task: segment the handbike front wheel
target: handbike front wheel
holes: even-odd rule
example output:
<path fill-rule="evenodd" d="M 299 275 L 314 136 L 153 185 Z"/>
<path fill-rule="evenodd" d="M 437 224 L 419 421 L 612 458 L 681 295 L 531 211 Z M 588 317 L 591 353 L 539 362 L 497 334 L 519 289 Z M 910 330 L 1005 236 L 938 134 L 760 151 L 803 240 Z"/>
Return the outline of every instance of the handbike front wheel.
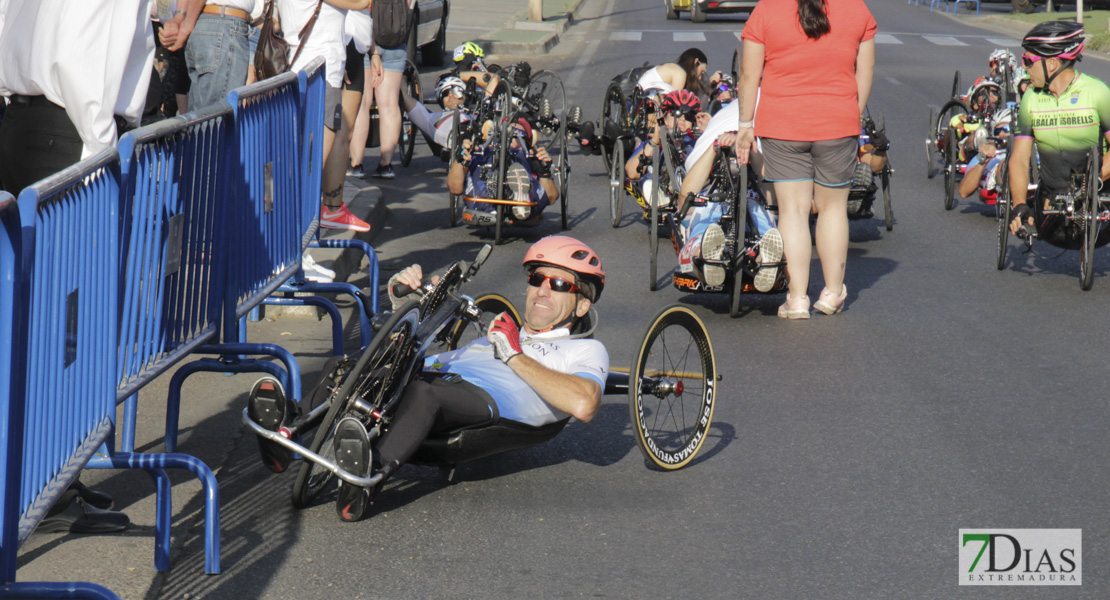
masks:
<path fill-rule="evenodd" d="M 408 117 L 406 112 L 402 111 L 401 137 L 399 145 L 401 165 L 405 167 L 409 166 L 413 156 L 417 134 L 417 129 L 414 123 Z M 412 61 L 408 61 L 403 74 L 404 78 L 401 84 L 407 88 L 411 97 L 415 99 L 422 99 L 419 77 L 419 72 L 416 66 Z M 404 106 L 403 94 L 400 94 L 400 106 Z"/>
<path fill-rule="evenodd" d="M 331 400 L 331 404 L 317 428 L 310 450 L 334 463 L 333 437 L 340 418 L 350 412 L 356 399 L 375 405 L 383 403 L 400 382 L 396 380 L 410 347 L 412 338 L 419 319 L 420 304 L 411 300 L 391 316 L 364 351 Z M 304 459 L 293 486 L 292 503 L 297 509 L 309 506 L 335 476 L 331 471 L 309 459 Z"/>
<path fill-rule="evenodd" d="M 1084 217 L 1082 243 L 1080 250 L 1080 286 L 1083 291 L 1089 291 L 1093 285 L 1093 275 L 1094 253 L 1099 230 L 1099 191 L 1100 181 L 1099 172 L 1100 162 L 1099 149 L 1096 144 L 1089 152 L 1086 194 L 1086 206 L 1084 212 Z"/>
<path fill-rule="evenodd" d="M 481 324 L 488 324 L 494 317 L 506 311 L 518 326 L 523 324 L 519 313 L 511 301 L 499 294 L 489 293 L 475 298 L 475 305 L 482 311 Z M 447 350 L 454 350 L 478 338 L 474 327 L 468 327 L 468 321 L 458 320 L 454 325 L 449 336 Z"/>
<path fill-rule="evenodd" d="M 1008 163 L 1004 162 L 998 167 L 1000 171 L 998 180 L 1003 184 L 996 201 L 997 235 L 997 259 L 996 266 L 997 270 L 1004 270 L 1008 248 L 1008 239 L 1010 232 L 1009 228 L 1011 219 L 1011 208 L 1010 189 L 1008 179 Z"/>
<path fill-rule="evenodd" d="M 717 380 L 714 355 L 707 330 L 698 316 L 687 307 L 673 306 L 660 311 L 647 330 L 631 368 L 629 382 L 629 406 L 632 426 L 639 448 L 651 466 L 663 470 L 675 470 L 687 465 L 696 455 L 706 439 L 713 415 Z"/>

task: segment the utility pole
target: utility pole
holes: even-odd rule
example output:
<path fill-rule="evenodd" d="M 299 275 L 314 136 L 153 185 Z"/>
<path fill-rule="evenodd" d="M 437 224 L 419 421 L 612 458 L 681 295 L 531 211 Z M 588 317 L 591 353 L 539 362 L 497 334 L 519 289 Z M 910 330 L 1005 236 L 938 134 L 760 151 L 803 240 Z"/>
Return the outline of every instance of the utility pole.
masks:
<path fill-rule="evenodd" d="M 534 22 L 542 22 L 543 20 L 542 0 L 529 0 L 529 19 Z"/>

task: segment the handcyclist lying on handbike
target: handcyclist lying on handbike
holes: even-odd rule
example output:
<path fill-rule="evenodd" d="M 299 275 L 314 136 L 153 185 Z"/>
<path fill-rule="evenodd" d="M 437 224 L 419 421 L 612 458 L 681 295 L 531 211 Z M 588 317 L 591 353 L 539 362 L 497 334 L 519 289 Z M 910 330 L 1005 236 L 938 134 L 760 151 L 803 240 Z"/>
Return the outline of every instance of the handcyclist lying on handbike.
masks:
<path fill-rule="evenodd" d="M 548 425 L 571 416 L 586 423 L 598 412 L 609 367 L 609 357 L 602 342 L 571 335 L 579 321 L 587 317 L 591 305 L 599 300 L 606 278 L 598 255 L 581 241 L 563 236 L 549 236 L 532 245 L 523 259 L 527 284 L 522 326 L 518 327 L 507 313 L 502 313 L 490 323 L 486 336 L 461 348 L 427 357 L 421 374 L 406 387 L 390 425 L 372 450 L 365 427 L 358 419 L 348 418 L 341 421 L 335 433 L 336 461 L 344 470 L 363 477 L 373 472 L 389 476 L 411 459 L 429 435 L 508 420 L 532 426 Z M 337 511 L 344 521 L 360 520 L 372 500 L 373 490 L 340 483 Z M 412 265 L 394 276 L 389 283 L 391 300 L 400 306 L 392 292 L 399 283 L 417 290 L 424 281 L 420 265 Z"/>
<path fill-rule="evenodd" d="M 1012 113 L 1011 109 L 1004 109 L 997 112 L 988 127 L 979 129 L 975 135 L 980 135 L 984 138 L 978 146 L 978 154 L 969 161 L 963 178 L 960 182 L 958 190 L 960 197 L 965 198 L 978 191 L 985 204 L 992 205 L 996 204 L 998 187 L 1005 183 L 998 180 L 999 168 L 1006 159 L 1010 136 Z"/>
<path fill-rule="evenodd" d="M 890 145 L 884 131 L 878 130 L 874 121 L 869 117 L 865 117 L 862 121 L 856 172 L 850 188 L 848 203 L 848 213 L 850 218 L 870 218 L 874 216 L 872 208 L 877 188 L 873 176 L 882 172 L 887 162 L 887 155 Z"/>
<path fill-rule="evenodd" d="M 552 159 L 543 146 L 536 144 L 538 138 L 526 117 L 520 117 L 508 127 L 510 139 L 503 182 L 511 193 L 504 195 L 503 199 L 534 202 L 536 206 L 512 205 L 513 216 L 518 220 L 538 218 L 543 208 L 559 200 L 559 189 L 553 180 L 551 171 Z M 488 225 L 494 223 L 497 215 L 494 205 L 471 198 L 496 198 L 496 193 L 491 188 L 494 181 L 496 152 L 492 145 L 484 142 L 489 140 L 496 123 L 486 122 L 482 142 L 476 146 L 468 139 L 461 142 L 462 155 L 452 166 L 447 177 L 448 188 L 452 194 L 464 195 L 467 208 L 491 214 Z M 479 225 L 487 224 L 476 220 Z"/>
<path fill-rule="evenodd" d="M 1038 24 L 1023 39 L 1022 46 L 1025 50 L 1022 60 L 1033 84 L 1023 97 L 1015 128 L 1008 172 L 1013 208 L 1010 230 L 1016 235 L 1027 237 L 1026 226 L 1034 227 L 1039 239 L 1063 248 L 1078 248 L 1083 237 L 1064 211 L 1053 214 L 1044 213 L 1053 209 L 1058 197 L 1070 191 L 1074 173 L 1086 177 L 1087 152 L 1095 143 L 1101 143 L 1099 131 L 1106 131 L 1105 137 L 1110 140 L 1110 89 L 1100 80 L 1074 70 L 1075 63 L 1081 60 L 1084 42 L 1082 25 L 1072 22 L 1056 21 Z M 1040 184 L 1032 203 L 1027 202 L 1028 170 L 1035 140 L 1039 156 Z M 1102 157 L 1100 177 L 1103 182 L 1110 177 L 1110 153 Z M 1110 228 L 1105 228 L 1100 236 L 1098 246 L 1110 240 Z"/>
<path fill-rule="evenodd" d="M 625 171 L 628 181 L 627 190 L 630 194 L 645 211 L 650 209 L 649 201 L 652 193 L 654 175 L 651 171 L 653 156 L 659 146 L 661 138 L 658 121 L 659 114 L 663 114 L 663 126 L 670 131 L 678 131 L 681 135 L 680 139 L 671 138 L 670 141 L 679 145 L 681 155 L 684 159 L 693 148 L 700 132 L 708 123 L 709 117 L 706 113 L 700 112 L 700 102 L 694 94 L 685 90 L 678 90 L 665 95 L 659 107 L 659 113 L 649 117 L 649 125 L 652 131 L 650 138 L 646 140 L 640 140 L 625 164 Z M 672 204 L 672 199 L 666 194 L 662 194 L 661 208 L 669 208 Z"/>
<path fill-rule="evenodd" d="M 949 123 L 950 130 L 954 132 L 959 143 L 957 162 L 965 163 L 977 154 L 980 145 L 985 137 L 981 134 L 975 135 L 985 123 L 992 119 L 995 113 L 1004 108 L 1002 101 L 1000 86 L 992 81 L 987 81 L 976 86 L 969 92 L 968 103 L 971 113 L 962 113 L 952 117 Z"/>
<path fill-rule="evenodd" d="M 465 105 L 467 82 L 473 81 L 478 88 L 484 89 L 487 97 L 491 95 L 501 81 L 498 75 L 473 71 L 461 73 L 459 77 L 450 73 L 440 78 L 436 85 L 435 93 L 443 112 L 432 112 L 418 99 L 411 97 L 407 86 L 402 86 L 402 97 L 405 110 L 411 122 L 437 144 L 444 147 L 448 144 L 452 128 L 452 118 L 455 111 L 460 111 L 460 122 L 469 121 L 472 117 Z"/>

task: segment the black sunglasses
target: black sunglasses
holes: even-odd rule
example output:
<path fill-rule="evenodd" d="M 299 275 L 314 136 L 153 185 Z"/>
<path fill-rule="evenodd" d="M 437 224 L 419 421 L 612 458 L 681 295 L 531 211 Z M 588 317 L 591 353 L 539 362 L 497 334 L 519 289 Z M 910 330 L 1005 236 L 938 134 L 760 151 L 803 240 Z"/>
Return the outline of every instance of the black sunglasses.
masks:
<path fill-rule="evenodd" d="M 581 291 L 575 283 L 559 278 L 546 276 L 538 272 L 534 272 L 528 276 L 528 284 L 533 287 L 541 287 L 544 281 L 548 281 L 550 289 L 555 292 L 561 292 L 570 293 Z"/>

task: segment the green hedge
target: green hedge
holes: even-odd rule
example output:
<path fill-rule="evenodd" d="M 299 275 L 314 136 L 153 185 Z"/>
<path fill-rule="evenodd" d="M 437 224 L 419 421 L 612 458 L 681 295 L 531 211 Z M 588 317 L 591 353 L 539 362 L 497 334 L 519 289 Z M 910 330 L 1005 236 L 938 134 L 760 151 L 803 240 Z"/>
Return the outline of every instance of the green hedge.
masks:
<path fill-rule="evenodd" d="M 1087 48 L 1102 51 L 1110 51 L 1110 32 L 1108 32 L 1108 21 L 1110 21 L 1110 10 L 1096 10 L 1092 11 L 1084 11 L 1084 20 L 1085 34 L 1088 38 L 1086 44 Z M 1006 18 L 1030 24 L 1030 28 L 1034 24 L 1048 21 L 1058 20 L 1075 21 L 1076 12 L 1056 12 L 1052 13 L 1039 12 L 1030 14 L 1013 14 L 1005 15 Z"/>

